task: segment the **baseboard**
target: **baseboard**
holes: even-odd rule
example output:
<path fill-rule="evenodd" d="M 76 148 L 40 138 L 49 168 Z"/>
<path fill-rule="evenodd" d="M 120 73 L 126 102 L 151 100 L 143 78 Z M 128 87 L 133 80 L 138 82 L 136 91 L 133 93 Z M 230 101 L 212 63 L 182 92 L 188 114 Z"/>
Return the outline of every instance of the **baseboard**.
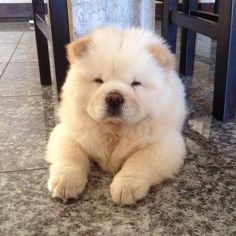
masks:
<path fill-rule="evenodd" d="M 0 3 L 0 20 L 4 21 L 8 19 L 11 20 L 11 19 L 15 19 L 16 21 L 20 21 L 25 18 L 27 19 L 32 18 L 33 14 L 32 9 L 32 4 L 30 3 Z"/>
<path fill-rule="evenodd" d="M 214 8 L 214 3 L 199 3 L 199 7 L 198 5 L 199 10 L 203 11 L 212 12 L 213 12 Z M 155 12 L 156 18 L 156 20 L 160 20 L 162 19 L 163 3 L 160 3 L 156 2 Z M 183 4 L 179 4 L 179 8 L 181 9 L 181 5 Z"/>

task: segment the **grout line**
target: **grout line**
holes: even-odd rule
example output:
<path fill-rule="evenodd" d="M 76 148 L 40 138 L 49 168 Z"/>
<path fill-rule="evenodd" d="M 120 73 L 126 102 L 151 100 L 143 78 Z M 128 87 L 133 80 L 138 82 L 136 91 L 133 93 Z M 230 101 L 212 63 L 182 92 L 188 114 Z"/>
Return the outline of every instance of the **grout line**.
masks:
<path fill-rule="evenodd" d="M 12 170 L 4 171 L 0 171 L 0 174 L 11 173 L 24 172 L 29 171 L 42 170 L 46 170 L 49 168 L 47 167 L 42 167 L 40 168 L 26 169 Z"/>
<path fill-rule="evenodd" d="M 5 66 L 5 67 L 2 72 L 0 78 L 1 79 L 6 70 L 7 66 L 9 65 L 10 61 L 12 58 L 16 50 L 20 43 L 20 42 L 22 39 L 25 32 L 24 30 L 14 50 L 7 63 Z"/>

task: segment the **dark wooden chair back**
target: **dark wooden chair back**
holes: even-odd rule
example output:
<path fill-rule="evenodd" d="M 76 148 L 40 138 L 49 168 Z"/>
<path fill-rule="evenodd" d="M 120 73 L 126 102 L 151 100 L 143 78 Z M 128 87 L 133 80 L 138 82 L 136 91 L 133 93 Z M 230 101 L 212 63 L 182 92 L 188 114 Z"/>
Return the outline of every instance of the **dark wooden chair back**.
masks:
<path fill-rule="evenodd" d="M 163 26 L 162 33 L 171 47 L 172 52 L 175 53 L 176 49 L 177 28 L 178 26 L 182 27 L 181 51 L 180 60 L 180 74 L 188 76 L 192 76 L 194 71 L 194 59 L 195 53 L 196 33 L 199 33 L 209 37 L 217 41 L 216 67 L 215 74 L 214 94 L 213 103 L 213 113 L 214 117 L 222 121 L 226 121 L 235 119 L 236 98 L 236 28 L 236 0 L 217 0 L 214 11 L 216 13 L 211 13 L 198 10 L 198 0 L 183 0 L 183 7 L 182 11 L 178 11 L 178 0 L 164 0 L 163 21 Z"/>

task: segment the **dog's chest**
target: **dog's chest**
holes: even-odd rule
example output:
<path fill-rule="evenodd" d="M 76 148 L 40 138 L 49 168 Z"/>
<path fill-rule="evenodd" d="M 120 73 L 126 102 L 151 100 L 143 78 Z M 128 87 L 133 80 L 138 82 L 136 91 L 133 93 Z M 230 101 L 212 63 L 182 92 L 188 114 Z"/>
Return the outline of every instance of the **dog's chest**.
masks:
<path fill-rule="evenodd" d="M 110 159 L 109 158 L 114 150 L 117 146 L 120 140 L 120 136 L 119 127 L 114 126 L 109 129 L 103 131 L 101 136 L 102 142 L 104 146 L 104 151 L 106 155 L 105 156 L 106 159 Z"/>
<path fill-rule="evenodd" d="M 97 162 L 104 168 L 106 164 L 109 160 L 119 143 L 121 138 L 120 131 L 120 127 L 116 125 L 107 125 L 107 126 L 91 129 L 84 129 L 81 133 L 81 135 L 79 135 L 77 140 L 84 149 L 89 155 L 91 159 L 95 160 Z"/>
<path fill-rule="evenodd" d="M 97 143 L 95 145 L 94 153 L 93 158 L 103 169 L 109 172 L 112 172 L 110 165 L 112 155 L 118 146 L 121 139 L 120 128 L 117 126 L 111 126 L 111 125 L 100 131 L 98 135 Z"/>

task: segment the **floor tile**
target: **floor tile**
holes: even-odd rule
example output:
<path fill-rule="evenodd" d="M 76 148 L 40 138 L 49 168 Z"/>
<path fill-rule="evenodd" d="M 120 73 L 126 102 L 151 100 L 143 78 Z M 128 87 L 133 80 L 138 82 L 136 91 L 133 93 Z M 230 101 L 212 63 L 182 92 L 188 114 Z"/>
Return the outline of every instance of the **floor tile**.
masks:
<path fill-rule="evenodd" d="M 36 46 L 35 42 L 32 41 L 32 42 L 28 44 L 20 43 L 16 49 L 13 56 L 12 55 L 11 62 L 37 62 L 37 53 Z"/>
<path fill-rule="evenodd" d="M 17 44 L 20 40 L 22 36 L 23 32 L 5 32 L 7 31 L 1 32 L 0 30 L 0 45 L 1 43 L 8 44 Z"/>
<path fill-rule="evenodd" d="M 0 65 L 0 79 L 1 77 L 1 76 L 5 68 L 7 63 L 5 63 L 1 62 Z"/>
<path fill-rule="evenodd" d="M 211 52 L 211 44 L 206 43 L 208 42 L 198 40 L 196 44 L 196 53 L 197 55 L 201 55 L 203 57 L 210 58 Z"/>
<path fill-rule="evenodd" d="M 11 60 L 11 62 L 38 62 L 36 44 L 35 33 L 33 32 L 25 32 L 14 54 Z M 55 63 L 54 62 L 52 47 L 51 43 L 48 40 L 49 54 L 49 59 L 51 63 Z"/>
<path fill-rule="evenodd" d="M 1 22 L 0 25 L 0 31 L 26 31 L 33 30 L 33 25 L 28 23 L 29 22 Z"/>
<path fill-rule="evenodd" d="M 50 124 L 49 120 L 54 120 L 54 114 L 50 113 L 51 117 L 46 113 L 50 112 L 54 112 L 53 107 L 53 103 L 43 103 L 42 97 L 36 96 L 32 96 L 28 97 L 0 97 L 0 140 L 1 144 L 0 149 L 0 171 L 7 171 L 21 169 L 26 169 L 45 166 L 47 165 L 44 160 L 45 148 L 48 136 L 48 127 L 44 126 Z M 45 118 L 49 119 L 45 124 Z"/>
<path fill-rule="evenodd" d="M 211 45 L 211 43 L 212 39 L 208 37 L 201 34 L 197 33 L 197 41 L 200 41 L 205 43 L 206 44 Z"/>
<path fill-rule="evenodd" d="M 42 94 L 40 82 L 38 63 L 9 63 L 0 81 L 0 96 L 9 96 L 30 95 L 40 95 Z"/>
<path fill-rule="evenodd" d="M 12 55 L 17 45 L 15 44 L 0 44 L 0 63 L 3 62 L 8 62 Z"/>
<path fill-rule="evenodd" d="M 28 31 L 29 32 L 24 32 L 23 36 L 11 60 L 11 62 L 38 62 L 37 56 L 36 41 L 35 37 L 35 33 L 33 30 L 32 32 Z"/>
<path fill-rule="evenodd" d="M 42 94 L 43 89 L 47 86 L 41 86 L 40 81 L 39 71 L 38 64 L 36 63 L 16 63 L 10 62 L 5 70 L 5 71 L 0 80 L 0 96 L 9 96 L 42 95 Z M 56 84 L 53 68 L 51 68 L 52 86 L 48 86 L 48 89 L 52 89 L 52 93 L 55 95 L 57 94 L 56 87 L 55 82 Z M 0 67 L 1 69 L 1 65 L 0 63 Z"/>
<path fill-rule="evenodd" d="M 33 44 L 37 43 L 35 41 L 35 32 L 33 31 L 26 31 L 25 33 L 24 31 L 23 37 L 21 39 L 20 43 L 23 44 L 30 45 L 28 44 Z"/>

